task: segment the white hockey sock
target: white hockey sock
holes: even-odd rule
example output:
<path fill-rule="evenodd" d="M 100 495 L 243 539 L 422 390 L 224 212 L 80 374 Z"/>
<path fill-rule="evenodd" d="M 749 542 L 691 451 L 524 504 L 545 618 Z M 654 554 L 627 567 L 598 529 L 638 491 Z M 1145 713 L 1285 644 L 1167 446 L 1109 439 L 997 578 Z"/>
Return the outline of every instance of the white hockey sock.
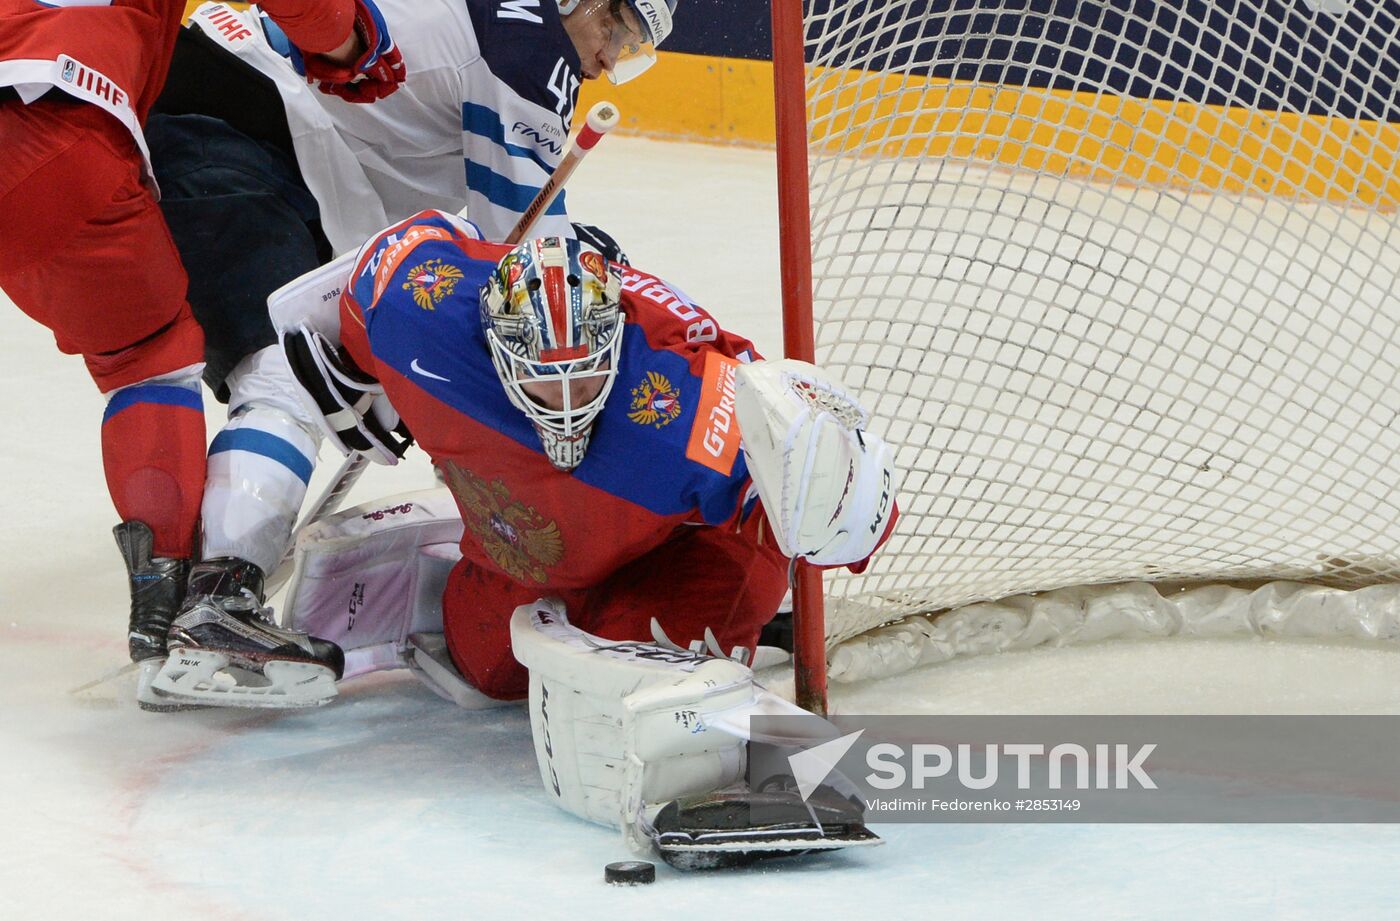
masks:
<path fill-rule="evenodd" d="M 292 394 L 296 386 L 279 348 L 272 346 L 242 361 L 228 379 L 234 411 L 227 426 L 217 435 L 210 446 L 205 491 L 202 504 L 203 554 L 205 558 L 233 556 L 248 560 L 270 574 L 282 558 L 315 465 L 321 435 Z"/>
<path fill-rule="evenodd" d="M 253 405 L 242 410 L 211 443 L 202 508 L 204 558 L 235 556 L 249 561 L 270 574 L 280 560 L 288 542 L 314 466 L 317 444 L 310 434 L 282 411 Z"/>

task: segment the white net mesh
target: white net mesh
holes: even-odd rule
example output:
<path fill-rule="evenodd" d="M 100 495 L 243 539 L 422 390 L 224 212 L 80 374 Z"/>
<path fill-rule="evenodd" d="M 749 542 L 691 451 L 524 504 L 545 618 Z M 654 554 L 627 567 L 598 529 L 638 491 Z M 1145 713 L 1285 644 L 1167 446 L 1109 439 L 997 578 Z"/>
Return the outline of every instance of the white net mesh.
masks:
<path fill-rule="evenodd" d="M 1395 580 L 1400 571 L 1400 381 L 1400 240 L 1395 215 L 1400 116 L 1391 108 L 1400 49 L 1394 6 L 1327 0 L 1321 6 L 1118 0 L 1106 4 L 807 0 L 808 91 L 818 360 L 859 393 L 895 445 L 904 474 L 901 527 L 866 575 L 829 578 L 828 639 L 834 642 L 906 615 L 1056 587 L 1137 580 L 1302 579 L 1346 587 Z"/>

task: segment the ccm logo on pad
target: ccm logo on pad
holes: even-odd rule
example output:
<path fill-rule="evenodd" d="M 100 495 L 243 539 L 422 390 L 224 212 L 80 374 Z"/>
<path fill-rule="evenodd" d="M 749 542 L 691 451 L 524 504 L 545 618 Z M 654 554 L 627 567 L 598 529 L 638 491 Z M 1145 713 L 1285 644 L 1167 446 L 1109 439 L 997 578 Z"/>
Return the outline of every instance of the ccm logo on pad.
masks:
<path fill-rule="evenodd" d="M 701 394 L 686 453 L 688 458 L 726 476 L 730 475 L 740 444 L 740 436 L 734 409 L 735 383 L 738 360 L 711 351 L 706 357 Z"/>

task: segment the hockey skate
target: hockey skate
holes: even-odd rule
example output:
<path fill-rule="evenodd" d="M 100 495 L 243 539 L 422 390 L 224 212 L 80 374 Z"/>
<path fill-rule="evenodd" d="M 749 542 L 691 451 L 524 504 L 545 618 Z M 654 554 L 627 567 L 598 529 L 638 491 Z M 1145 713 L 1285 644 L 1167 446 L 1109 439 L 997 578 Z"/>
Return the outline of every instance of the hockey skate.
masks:
<path fill-rule="evenodd" d="M 189 708 L 191 704 L 174 701 L 151 684 L 164 662 L 168 630 L 184 598 L 190 566 L 190 560 L 153 557 L 153 533 L 147 525 L 139 521 L 128 521 L 117 525 L 113 531 L 128 571 L 131 603 L 128 640 L 129 654 L 138 671 L 136 697 L 139 707 L 149 711 L 162 712 Z"/>
<path fill-rule="evenodd" d="M 262 603 L 263 574 L 254 564 L 235 558 L 219 558 L 193 565 L 184 605 L 169 629 L 167 658 L 152 683 L 157 691 L 184 704 L 257 708 L 297 708 L 323 705 L 336 695 L 335 681 L 343 675 L 344 656 L 336 644 L 272 624 Z"/>

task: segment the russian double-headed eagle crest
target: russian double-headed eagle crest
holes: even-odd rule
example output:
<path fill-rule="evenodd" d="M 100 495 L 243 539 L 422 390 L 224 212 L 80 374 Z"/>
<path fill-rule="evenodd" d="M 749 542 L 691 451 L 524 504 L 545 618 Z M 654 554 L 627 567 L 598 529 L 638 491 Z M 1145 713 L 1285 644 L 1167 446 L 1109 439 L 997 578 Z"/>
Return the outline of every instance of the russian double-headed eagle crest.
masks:
<path fill-rule="evenodd" d="M 462 270 L 440 259 L 434 258 L 411 268 L 408 273 L 408 279 L 401 287 L 406 290 L 411 290 L 414 301 L 423 310 L 434 310 L 436 305 L 452 293 L 458 283 L 463 277 Z"/>
<path fill-rule="evenodd" d="M 663 375 L 650 370 L 642 382 L 631 390 L 632 399 L 628 416 L 631 421 L 644 425 L 651 425 L 658 429 L 663 427 L 679 417 L 682 411 L 678 390 Z"/>
<path fill-rule="evenodd" d="M 447 484 L 461 504 L 465 526 L 475 536 L 490 559 L 517 581 L 547 582 L 548 569 L 558 563 L 563 556 L 563 543 L 557 524 L 544 518 L 537 510 L 513 498 L 505 485 L 499 479 L 489 483 L 464 468 L 448 460 L 442 467 Z"/>

